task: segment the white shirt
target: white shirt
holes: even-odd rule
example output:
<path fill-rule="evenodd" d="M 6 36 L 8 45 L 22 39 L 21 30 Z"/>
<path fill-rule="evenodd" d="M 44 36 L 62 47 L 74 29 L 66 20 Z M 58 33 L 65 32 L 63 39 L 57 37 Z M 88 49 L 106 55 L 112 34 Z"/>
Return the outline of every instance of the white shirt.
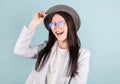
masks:
<path fill-rule="evenodd" d="M 50 62 L 49 69 L 47 76 L 47 83 L 52 84 L 57 84 L 57 80 L 59 80 L 58 76 L 59 78 L 59 74 L 63 74 L 61 73 L 60 72 L 61 68 L 62 70 L 62 65 L 64 65 L 65 59 L 67 55 L 68 57 L 67 53 L 68 55 L 68 49 L 62 49 L 58 47 L 55 53 L 54 53 L 52 58 Z"/>

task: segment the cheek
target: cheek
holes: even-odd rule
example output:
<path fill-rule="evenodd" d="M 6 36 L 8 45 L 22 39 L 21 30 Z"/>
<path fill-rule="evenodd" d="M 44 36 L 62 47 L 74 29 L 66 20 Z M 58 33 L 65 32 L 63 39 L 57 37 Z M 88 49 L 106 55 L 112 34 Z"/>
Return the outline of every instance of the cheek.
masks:
<path fill-rule="evenodd" d="M 67 25 L 64 30 L 67 36 L 68 30 Z"/>

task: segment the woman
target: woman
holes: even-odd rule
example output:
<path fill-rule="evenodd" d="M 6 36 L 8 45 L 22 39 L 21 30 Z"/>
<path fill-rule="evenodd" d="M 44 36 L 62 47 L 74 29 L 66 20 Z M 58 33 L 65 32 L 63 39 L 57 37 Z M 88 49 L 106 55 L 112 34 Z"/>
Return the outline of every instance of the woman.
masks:
<path fill-rule="evenodd" d="M 31 73 L 26 81 L 26 84 L 86 84 L 89 71 L 89 60 L 90 54 L 88 49 L 84 48 L 81 47 L 81 44 L 77 34 L 77 32 L 80 26 L 80 18 L 76 11 L 72 8 L 68 6 L 64 5 L 57 5 L 52 7 L 45 13 L 40 11 L 36 12 L 31 22 L 28 26 L 24 26 L 24 27 L 17 41 L 14 49 L 14 53 L 18 55 L 24 56 L 30 58 L 34 58 L 38 59 L 36 61 L 35 67 L 33 68 Z M 45 26 L 49 32 L 48 41 L 45 41 L 43 44 L 35 46 L 30 46 L 30 43 L 37 27 L 43 20 L 45 25 Z"/>

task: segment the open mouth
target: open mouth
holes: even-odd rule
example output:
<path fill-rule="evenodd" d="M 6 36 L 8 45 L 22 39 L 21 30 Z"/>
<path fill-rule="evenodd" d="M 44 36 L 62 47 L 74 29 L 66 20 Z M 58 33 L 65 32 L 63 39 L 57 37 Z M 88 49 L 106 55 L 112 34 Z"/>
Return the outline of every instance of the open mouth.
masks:
<path fill-rule="evenodd" d="M 65 32 L 57 32 L 55 33 L 59 36 L 63 34 Z"/>

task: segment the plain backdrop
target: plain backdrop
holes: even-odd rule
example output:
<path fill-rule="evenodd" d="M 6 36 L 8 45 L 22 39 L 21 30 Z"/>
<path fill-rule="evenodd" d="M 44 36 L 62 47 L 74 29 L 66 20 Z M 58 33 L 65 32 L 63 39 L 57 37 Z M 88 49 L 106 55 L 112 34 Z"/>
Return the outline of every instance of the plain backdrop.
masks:
<path fill-rule="evenodd" d="M 45 12 L 48 8 L 54 5 L 61 4 L 65 4 L 70 6 L 74 8 L 79 14 L 81 18 L 81 26 L 79 32 L 78 30 L 78 34 L 82 44 L 82 46 L 87 47 L 90 51 L 91 55 L 90 64 L 90 71 L 88 79 L 88 84 L 120 84 L 120 0 L 0 0 L 0 84 L 24 84 L 25 81 L 30 73 L 32 68 L 34 65 L 36 61 L 35 59 L 28 59 L 20 56 L 14 55 L 13 50 L 17 39 L 24 25 L 28 25 L 32 19 L 33 15 L 36 11 L 41 10 Z M 36 45 L 41 43 L 45 40 L 47 40 L 48 31 L 45 28 L 43 22 L 37 29 L 31 45 Z"/>

